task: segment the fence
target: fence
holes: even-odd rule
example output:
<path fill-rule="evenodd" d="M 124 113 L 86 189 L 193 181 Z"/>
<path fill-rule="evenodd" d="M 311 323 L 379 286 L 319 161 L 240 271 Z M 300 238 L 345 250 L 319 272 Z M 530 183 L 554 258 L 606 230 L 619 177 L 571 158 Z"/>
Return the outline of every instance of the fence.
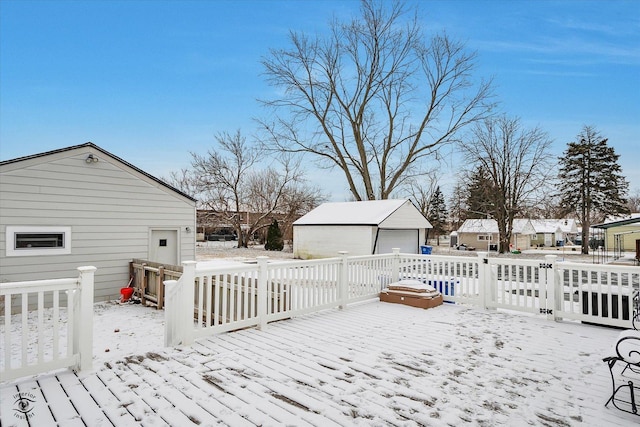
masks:
<path fill-rule="evenodd" d="M 76 370 L 88 370 L 92 369 L 94 282 L 94 274 L 96 267 L 78 267 L 79 277 L 73 278 L 3 283 L 0 287 L 0 299 L 4 300 L 3 330 L 0 338 L 4 352 L 0 373 L 3 381 L 8 381 L 24 376 L 37 374 L 56 369 L 70 367 Z M 12 311 L 13 300 L 19 300 L 18 307 Z M 32 306 L 38 307 L 34 310 L 28 310 Z"/>
<path fill-rule="evenodd" d="M 163 283 L 167 280 L 176 280 L 182 275 L 182 267 L 170 265 L 139 259 L 133 259 L 130 263 L 130 273 L 133 282 L 132 284 L 137 296 L 139 297 L 143 305 L 155 305 L 157 309 L 162 309 L 164 305 L 164 287 Z"/>
<path fill-rule="evenodd" d="M 259 257 L 256 264 L 229 267 L 201 268 L 193 261 L 183 263 L 184 272 L 180 280 L 166 281 L 165 345 L 190 344 L 194 339 L 216 333 L 254 326 L 264 327 L 268 322 L 335 307 L 343 308 L 349 303 L 377 297 L 382 288 L 401 279 L 413 279 L 432 285 L 443 294 L 445 302 L 474 305 L 487 309 L 505 309 L 545 315 L 551 320 L 570 319 L 618 327 L 631 327 L 632 295 L 640 286 L 640 270 L 636 267 L 610 266 L 557 262 L 555 255 L 547 255 L 544 260 L 489 258 L 487 252 L 479 252 L 477 258 L 449 256 L 401 254 L 396 251 L 392 254 L 348 257 L 346 251 L 336 258 L 306 261 L 269 262 L 267 257 Z"/>

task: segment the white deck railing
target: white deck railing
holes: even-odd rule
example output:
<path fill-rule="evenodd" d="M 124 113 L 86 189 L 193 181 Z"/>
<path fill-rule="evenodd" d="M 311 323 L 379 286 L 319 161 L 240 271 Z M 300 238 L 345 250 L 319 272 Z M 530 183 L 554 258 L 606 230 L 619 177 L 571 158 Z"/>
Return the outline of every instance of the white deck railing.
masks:
<path fill-rule="evenodd" d="M 93 319 L 94 277 L 95 267 L 78 267 L 79 274 L 78 278 L 58 279 L 4 283 L 0 284 L 0 296 L 4 301 L 4 307 L 0 338 L 4 355 L 0 367 L 0 376 L 4 382 L 24 376 L 37 374 L 56 369 L 70 367 L 75 370 L 88 370 L 92 369 L 93 345 Z"/>
<path fill-rule="evenodd" d="M 487 309 L 505 309 L 544 314 L 551 320 L 570 319 L 629 328 L 633 311 L 631 295 L 640 287 L 640 269 L 633 267 L 564 263 L 556 262 L 556 256 L 550 254 L 541 260 L 498 258 L 489 258 L 487 252 L 478 252 L 478 257 L 401 254 L 396 251 L 392 254 L 348 257 L 345 251 L 337 258 L 303 261 L 269 262 L 267 257 L 258 257 L 257 263 L 238 266 L 201 268 L 193 261 L 183 263 L 184 272 L 179 281 L 166 281 L 165 345 L 189 344 L 197 337 L 253 326 L 264 327 L 268 322 L 335 307 L 344 308 L 349 303 L 378 297 L 382 288 L 401 279 L 416 279 L 433 286 L 443 294 L 445 302 L 475 305 Z"/>
<path fill-rule="evenodd" d="M 640 268 L 632 266 L 604 265 L 595 265 L 564 262 L 556 264 L 555 275 L 555 280 L 559 285 L 555 287 L 557 306 L 561 318 L 578 320 L 618 327 L 630 328 L 630 320 L 633 315 L 633 293 L 638 291 L 640 287 Z"/>

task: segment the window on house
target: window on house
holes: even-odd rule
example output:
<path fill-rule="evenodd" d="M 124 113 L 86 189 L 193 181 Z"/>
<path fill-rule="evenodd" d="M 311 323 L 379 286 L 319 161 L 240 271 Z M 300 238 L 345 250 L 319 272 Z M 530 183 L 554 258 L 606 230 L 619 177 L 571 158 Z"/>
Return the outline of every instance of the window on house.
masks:
<path fill-rule="evenodd" d="M 43 227 L 35 226 L 31 227 L 25 226 L 7 226 L 6 231 L 6 256 L 13 256 L 55 255 L 71 254 L 71 227 Z"/>
<path fill-rule="evenodd" d="M 478 235 L 477 241 L 488 241 L 492 240 L 491 237 L 491 235 Z"/>

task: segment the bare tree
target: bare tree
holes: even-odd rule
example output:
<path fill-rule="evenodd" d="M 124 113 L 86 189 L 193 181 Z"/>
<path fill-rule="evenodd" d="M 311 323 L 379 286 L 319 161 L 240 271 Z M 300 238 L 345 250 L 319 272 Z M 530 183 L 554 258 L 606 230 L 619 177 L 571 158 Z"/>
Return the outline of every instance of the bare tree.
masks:
<path fill-rule="evenodd" d="M 432 197 L 439 185 L 437 170 L 430 170 L 420 179 L 412 179 L 407 182 L 405 193 L 414 202 L 416 206 L 425 217 L 428 215 L 429 209 L 429 203 Z"/>
<path fill-rule="evenodd" d="M 292 161 L 289 156 L 281 156 L 274 166 L 263 169 L 257 169 L 258 163 L 264 160 L 264 153 L 254 144 L 249 144 L 239 130 L 235 134 L 221 133 L 216 136 L 218 150 L 209 150 L 206 156 L 192 153 L 192 170 L 190 176 L 200 198 L 202 208 L 211 211 L 218 221 L 230 225 L 238 235 L 238 247 L 247 247 L 250 237 L 255 233 L 269 226 L 274 215 L 291 209 L 286 204 L 290 202 L 290 195 L 312 190 L 304 186 L 303 173 L 299 163 Z M 319 196 L 315 199 L 308 195 L 311 200 L 320 200 Z"/>
<path fill-rule="evenodd" d="M 310 154 L 321 167 L 338 168 L 344 175 L 355 200 L 385 199 L 409 180 L 424 173 L 423 166 L 436 156 L 440 147 L 458 140 L 459 131 L 470 124 L 487 117 L 491 108 L 491 83 L 483 81 L 474 85 L 475 54 L 466 52 L 463 45 L 442 34 L 426 39 L 417 12 L 409 19 L 405 19 L 407 12 L 400 1 L 389 3 L 376 0 L 361 0 L 361 17 L 348 22 L 330 21 L 328 37 L 312 37 L 303 33 L 290 32 L 290 49 L 275 49 L 262 61 L 267 81 L 278 89 L 279 97 L 262 101 L 264 105 L 273 109 L 275 119 L 261 121 L 267 136 L 263 142 L 272 149 L 288 153 Z"/>
<path fill-rule="evenodd" d="M 283 196 L 283 201 L 282 206 L 278 212 L 280 215 L 280 227 L 285 237 L 291 229 L 293 222 L 319 205 L 327 200 L 327 196 L 316 186 L 311 186 L 301 182 L 298 186 L 290 186 Z"/>
<path fill-rule="evenodd" d="M 640 189 L 637 189 L 627 197 L 627 209 L 628 207 L 630 213 L 636 213 L 640 212 Z"/>
<path fill-rule="evenodd" d="M 543 196 L 539 190 L 545 188 L 545 182 L 552 172 L 549 148 L 552 142 L 546 133 L 539 128 L 523 129 L 518 119 L 501 116 L 477 124 L 474 128 L 470 140 L 459 144 L 469 166 L 484 169 L 489 183 L 492 187 L 492 191 L 485 194 L 493 206 L 491 214 L 497 222 L 500 236 L 499 248 L 500 252 L 507 252 L 512 235 L 513 220 L 525 206 L 532 205 Z"/>
<path fill-rule="evenodd" d="M 248 234 L 241 217 L 241 212 L 248 195 L 247 189 L 244 183 L 248 174 L 260 158 L 259 150 L 247 143 L 239 130 L 235 134 L 219 133 L 215 138 L 221 150 L 209 150 L 206 157 L 192 152 L 192 165 L 197 187 L 200 189 L 200 193 L 206 195 L 202 202 L 208 210 L 216 212 L 223 221 L 231 225 L 237 233 L 238 239 L 238 247 L 246 247 Z"/>
<path fill-rule="evenodd" d="M 459 180 L 455 185 L 450 196 L 448 205 L 450 206 L 449 213 L 452 231 L 457 231 L 460 227 L 466 218 L 467 205 L 466 202 L 465 190 L 462 183 Z"/>
<path fill-rule="evenodd" d="M 193 171 L 186 168 L 184 168 L 179 171 L 174 171 L 170 172 L 169 177 L 162 177 L 163 181 L 186 194 L 196 198 L 199 190 L 195 184 L 195 181 L 193 175 Z"/>
<path fill-rule="evenodd" d="M 247 184 L 249 196 L 246 201 L 247 209 L 255 214 L 250 224 L 250 233 L 254 233 L 268 227 L 272 223 L 272 219 L 276 217 L 283 233 L 289 230 L 296 219 L 314 208 L 326 199 L 319 188 L 306 185 L 300 164 L 287 156 L 279 158 L 277 171 L 274 167 L 251 173 L 247 179 Z"/>

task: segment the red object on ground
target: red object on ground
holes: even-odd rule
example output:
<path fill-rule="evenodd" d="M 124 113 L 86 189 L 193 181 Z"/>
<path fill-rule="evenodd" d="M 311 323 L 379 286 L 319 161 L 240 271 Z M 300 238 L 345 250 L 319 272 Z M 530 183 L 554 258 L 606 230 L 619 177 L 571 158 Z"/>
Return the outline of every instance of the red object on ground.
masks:
<path fill-rule="evenodd" d="M 126 288 L 121 288 L 120 293 L 121 291 L 121 298 L 120 302 L 122 303 L 126 302 L 130 299 L 133 294 L 135 288 L 129 287 Z"/>

